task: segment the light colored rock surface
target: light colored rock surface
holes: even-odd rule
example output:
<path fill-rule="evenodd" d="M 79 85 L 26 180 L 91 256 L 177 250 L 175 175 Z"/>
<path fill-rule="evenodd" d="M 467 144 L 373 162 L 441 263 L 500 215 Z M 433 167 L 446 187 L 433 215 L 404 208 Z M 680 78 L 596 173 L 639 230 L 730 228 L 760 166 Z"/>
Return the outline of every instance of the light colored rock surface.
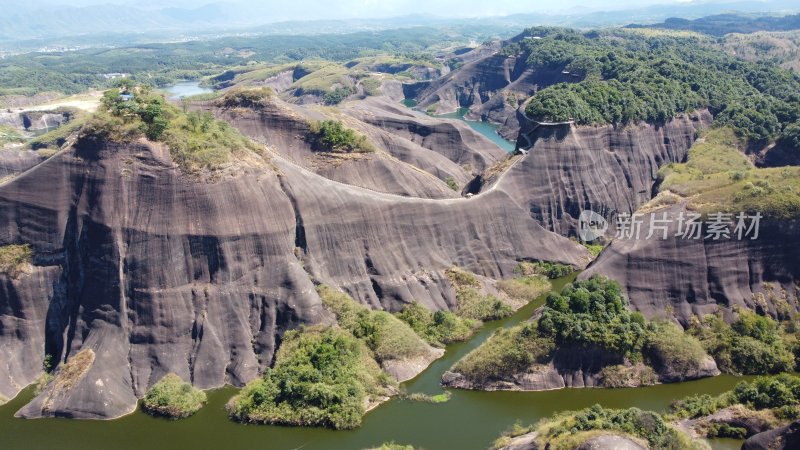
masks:
<path fill-rule="evenodd" d="M 729 317 L 733 305 L 739 305 L 752 309 L 760 308 L 770 314 L 776 314 L 777 300 L 782 297 L 781 290 L 787 290 L 787 306 L 792 310 L 797 310 L 795 293 L 796 283 L 800 278 L 800 267 L 797 263 L 797 256 L 800 252 L 800 223 L 796 221 L 776 221 L 762 220 L 760 224 L 760 236 L 755 240 L 724 239 L 720 240 L 686 239 L 675 237 L 678 220 L 671 220 L 667 239 L 616 239 L 579 278 L 586 278 L 599 274 L 617 280 L 622 285 L 633 307 L 648 317 L 663 316 L 667 307 L 671 307 L 676 317 L 685 324 L 693 314 L 700 315 L 712 313 L 721 307 Z M 681 204 L 653 212 L 659 219 L 665 211 L 673 219 L 685 209 Z M 646 214 L 641 236 L 645 237 L 649 228 L 650 216 Z M 771 293 L 765 283 L 772 285 Z"/>

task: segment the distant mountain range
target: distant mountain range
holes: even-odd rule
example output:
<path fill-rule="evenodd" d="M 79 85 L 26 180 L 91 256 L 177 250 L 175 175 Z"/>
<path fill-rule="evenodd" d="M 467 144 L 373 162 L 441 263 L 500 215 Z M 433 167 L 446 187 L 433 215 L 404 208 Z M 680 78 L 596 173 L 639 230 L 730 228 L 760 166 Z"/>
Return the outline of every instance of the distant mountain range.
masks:
<path fill-rule="evenodd" d="M 423 25 L 451 26 L 456 25 L 508 28 L 506 35 L 501 32 L 497 37 L 506 37 L 524 27 L 535 25 L 559 25 L 576 27 L 620 26 L 632 23 L 655 23 L 676 15 L 689 20 L 712 14 L 734 11 L 745 13 L 784 13 L 800 11 L 796 1 L 782 0 L 727 2 L 694 2 L 683 4 L 657 5 L 644 8 L 558 15 L 537 14 L 519 14 L 500 17 L 465 19 L 453 19 L 424 15 L 372 19 L 285 21 L 286 17 L 296 17 L 298 5 L 292 3 L 252 5 L 221 2 L 207 4 L 197 7 L 178 7 L 160 8 L 151 2 L 143 6 L 125 6 L 108 4 L 89 6 L 27 6 L 19 6 L 16 1 L 0 0 L 0 7 L 5 12 L 0 18 L 0 51 L 30 51 L 42 48 L 62 48 L 107 45 L 116 46 L 147 42 L 159 42 L 210 38 L 238 34 L 303 34 L 340 33 L 398 28 Z M 671 18 L 664 26 L 684 24 Z M 761 17 L 752 26 L 767 22 L 768 18 Z M 698 24 L 697 20 L 684 23 Z"/>
<path fill-rule="evenodd" d="M 669 18 L 662 23 L 643 25 L 629 25 L 630 28 L 652 27 L 665 29 L 694 31 L 712 35 L 720 36 L 730 33 L 751 33 L 757 31 L 784 31 L 800 29 L 800 14 L 779 17 L 759 16 L 755 17 L 736 14 L 719 14 L 692 20 L 680 18 Z"/>

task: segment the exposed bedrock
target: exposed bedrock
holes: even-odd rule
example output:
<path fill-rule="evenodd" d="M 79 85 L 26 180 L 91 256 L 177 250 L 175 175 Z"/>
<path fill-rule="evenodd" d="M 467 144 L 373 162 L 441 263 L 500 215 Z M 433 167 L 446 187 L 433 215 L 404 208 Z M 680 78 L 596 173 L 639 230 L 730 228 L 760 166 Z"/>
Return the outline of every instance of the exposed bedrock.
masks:
<path fill-rule="evenodd" d="M 380 193 L 332 181 L 301 168 L 276 155 L 270 164 L 257 161 L 239 162 L 204 181 L 179 173 L 165 148 L 144 142 L 133 144 L 91 146 L 84 144 L 56 155 L 0 187 L 0 244 L 29 243 L 35 252 L 31 267 L 13 279 L 6 273 L 0 277 L 0 394 L 10 399 L 39 376 L 46 353 L 62 364 L 76 358 L 80 350 L 91 349 L 95 356 L 73 380 L 51 382 L 45 391 L 19 412 L 22 417 L 63 416 L 81 418 L 112 418 L 131 412 L 148 387 L 171 371 L 201 388 L 244 383 L 258 376 L 271 362 L 282 333 L 301 324 L 328 323 L 334 319 L 322 306 L 312 279 L 340 287 L 370 307 L 393 310 L 414 299 L 435 310 L 454 306 L 454 291 L 442 271 L 454 264 L 496 279 L 510 274 L 519 259 L 544 259 L 584 266 L 589 258 L 584 248 L 541 227 L 500 188 L 472 199 L 416 199 Z"/>
<path fill-rule="evenodd" d="M 532 216 L 548 229 L 564 235 L 574 235 L 577 218 L 583 210 L 591 209 L 607 217 L 623 212 L 631 213 L 650 199 L 658 168 L 666 163 L 683 161 L 695 138 L 696 129 L 710 124 L 711 117 L 706 111 L 687 115 L 682 115 L 662 125 L 639 124 L 618 128 L 610 126 L 541 125 L 527 120 L 521 131 L 517 145 L 527 151 L 527 155 L 503 179 L 504 185 L 516 189 L 515 198 L 527 205 Z"/>
<path fill-rule="evenodd" d="M 35 151 L 24 149 L 13 148 L 11 149 L 0 149 L 0 180 L 10 175 L 14 175 L 29 169 L 44 160 L 45 158 Z"/>
<path fill-rule="evenodd" d="M 248 136 L 265 143 L 292 161 L 327 178 L 376 191 L 423 198 L 456 198 L 460 194 L 447 185 L 446 180 L 451 179 L 461 188 L 488 167 L 506 156 L 501 149 L 460 121 L 419 116 L 402 106 L 385 99 L 371 99 L 347 103 L 342 110 L 348 115 L 336 117 L 350 127 L 367 136 L 377 149 L 375 152 L 344 154 L 315 151 L 304 138 L 309 131 L 309 121 L 327 119 L 323 113 L 312 108 L 287 104 L 274 98 L 269 105 L 257 110 L 240 108 L 216 110 L 216 114 L 235 126 Z"/>
<path fill-rule="evenodd" d="M 786 426 L 754 435 L 746 440 L 742 447 L 742 450 L 790 450 L 800 448 L 800 421 L 796 421 Z"/>
<path fill-rule="evenodd" d="M 798 308 L 798 283 L 800 275 L 797 259 L 800 252 L 800 222 L 796 220 L 760 220 L 759 235 L 755 240 L 746 237 L 740 241 L 734 233 L 731 239 L 690 239 L 675 235 L 678 230 L 678 215 L 685 210 L 683 205 L 679 204 L 644 215 L 640 239 L 615 239 L 579 278 L 585 278 L 600 274 L 619 281 L 631 302 L 632 307 L 648 317 L 663 316 L 668 308 L 685 325 L 693 314 L 701 315 L 715 312 L 719 306 L 728 313 L 735 304 L 774 315 L 794 311 Z M 666 211 L 669 225 L 667 239 L 662 239 L 662 232 L 657 230 L 650 239 L 645 239 L 648 234 L 651 214 L 655 214 L 655 219 L 661 219 Z M 703 237 L 707 236 L 707 229 L 703 229 Z M 729 227 L 734 230 L 735 223 Z"/>

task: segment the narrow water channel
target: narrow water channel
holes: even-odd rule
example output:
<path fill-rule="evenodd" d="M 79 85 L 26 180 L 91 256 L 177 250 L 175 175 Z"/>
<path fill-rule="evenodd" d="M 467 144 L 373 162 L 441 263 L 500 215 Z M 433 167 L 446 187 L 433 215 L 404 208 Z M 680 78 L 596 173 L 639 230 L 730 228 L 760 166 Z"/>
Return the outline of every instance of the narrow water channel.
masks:
<path fill-rule="evenodd" d="M 171 421 L 153 418 L 138 411 L 121 419 L 109 421 L 79 421 L 64 419 L 21 420 L 13 418 L 13 413 L 31 399 L 33 391 L 29 388 L 9 403 L 0 407 L 0 447 L 7 449 L 51 448 L 70 449 L 103 448 L 125 449 L 158 448 L 183 449 L 240 448 L 290 449 L 363 449 L 392 441 L 432 450 L 445 449 L 486 449 L 497 436 L 516 421 L 529 424 L 560 411 L 578 409 L 598 403 L 607 407 L 621 408 L 633 406 L 663 412 L 673 400 L 697 393 L 718 394 L 733 387 L 741 379 L 724 375 L 718 377 L 690 382 L 631 389 L 566 389 L 542 392 L 488 392 L 453 390 L 451 401 L 435 404 L 393 399 L 368 413 L 359 429 L 349 431 L 237 424 L 227 418 L 224 405 L 237 389 L 228 387 L 210 392 L 208 405 L 193 417 L 182 421 Z M 442 391 L 439 382 L 441 375 L 463 356 L 488 338 L 496 328 L 512 326 L 529 318 L 534 310 L 544 303 L 544 295 L 508 318 L 487 324 L 469 341 L 450 346 L 443 357 L 435 362 L 417 377 L 402 386 L 409 392 L 438 393 Z M 559 290 L 576 275 L 555 280 L 553 288 Z M 719 449 L 738 449 L 738 443 L 731 441 L 714 445 Z"/>

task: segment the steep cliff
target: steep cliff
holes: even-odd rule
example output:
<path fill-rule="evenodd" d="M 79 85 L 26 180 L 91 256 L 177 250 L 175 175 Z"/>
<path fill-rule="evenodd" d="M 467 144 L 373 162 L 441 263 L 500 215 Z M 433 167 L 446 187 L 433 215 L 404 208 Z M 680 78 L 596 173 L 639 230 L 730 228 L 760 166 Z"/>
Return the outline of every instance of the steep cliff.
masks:
<path fill-rule="evenodd" d="M 631 213 L 651 198 L 658 169 L 661 165 L 684 160 L 695 138 L 696 129 L 710 124 L 710 115 L 705 111 L 690 115 L 682 115 L 662 125 L 640 124 L 617 128 L 610 126 L 541 125 L 525 119 L 517 144 L 528 153 L 503 179 L 504 186 L 513 186 L 517 192 L 516 197 L 527 204 L 533 216 L 546 228 L 564 235 L 574 234 L 577 218 L 581 211 L 590 209 L 603 215 L 626 212 Z"/>
<path fill-rule="evenodd" d="M 800 247 L 797 237 L 800 233 L 800 223 L 796 220 L 760 220 L 758 239 L 745 238 L 740 241 L 735 234 L 729 239 L 704 239 L 708 234 L 705 227 L 700 239 L 683 238 L 678 232 L 678 216 L 686 211 L 683 203 L 645 213 L 642 220 L 640 239 L 615 239 L 580 277 L 585 278 L 600 274 L 619 281 L 627 293 L 633 307 L 649 317 L 663 315 L 669 309 L 684 325 L 693 314 L 702 315 L 715 312 L 719 306 L 728 313 L 735 304 L 776 316 L 778 312 L 795 311 L 799 307 L 797 285 L 800 275 L 797 258 Z M 668 225 L 667 238 L 663 239 L 660 229 L 648 240 L 651 217 L 660 220 L 667 214 Z"/>
<path fill-rule="evenodd" d="M 340 287 L 370 307 L 396 310 L 401 304 L 416 300 L 435 310 L 455 306 L 453 288 L 442 272 L 454 264 L 495 279 L 509 274 L 520 259 L 544 259 L 584 265 L 588 253 L 572 242 L 544 230 L 501 189 L 470 199 L 429 200 L 382 194 L 323 178 L 276 154 L 262 158 L 247 158 L 201 177 L 181 173 L 164 146 L 147 142 L 118 144 L 86 139 L 0 186 L 0 244 L 29 243 L 34 251 L 31 269 L 15 277 L 0 273 L 0 391 L 8 399 L 39 376 L 46 355 L 63 364 L 75 358 L 81 349 L 91 349 L 97 356 L 81 368 L 80 376 L 65 383 L 51 383 L 43 393 L 18 413 L 23 417 L 62 416 L 82 418 L 114 418 L 134 410 L 137 398 L 169 371 L 201 388 L 246 383 L 270 364 L 282 333 L 300 324 L 328 323 L 333 319 L 322 307 L 311 280 Z"/>

